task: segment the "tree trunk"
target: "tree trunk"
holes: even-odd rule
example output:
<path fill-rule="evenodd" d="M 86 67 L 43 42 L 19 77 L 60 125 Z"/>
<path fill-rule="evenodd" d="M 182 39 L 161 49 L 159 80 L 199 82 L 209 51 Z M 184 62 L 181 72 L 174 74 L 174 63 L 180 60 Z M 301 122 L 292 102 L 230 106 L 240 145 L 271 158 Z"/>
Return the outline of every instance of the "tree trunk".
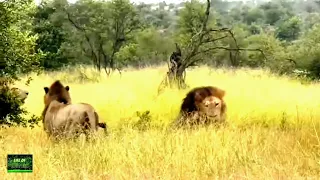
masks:
<path fill-rule="evenodd" d="M 185 77 L 185 72 L 186 68 L 184 68 L 184 66 L 177 67 L 173 66 L 175 67 L 170 68 L 169 72 L 167 73 L 168 81 L 168 85 L 169 83 L 170 87 L 174 87 L 176 84 L 179 89 L 181 89 L 186 88 Z"/>
<path fill-rule="evenodd" d="M 178 87 L 179 88 L 184 88 L 186 87 L 185 78 L 185 73 L 186 67 L 182 62 L 182 56 L 180 48 L 177 43 L 175 43 L 176 47 L 176 51 L 171 54 L 170 59 L 169 66 L 169 70 L 167 73 L 167 81 L 165 84 L 170 86 L 171 87 L 175 86 L 176 84 Z"/>

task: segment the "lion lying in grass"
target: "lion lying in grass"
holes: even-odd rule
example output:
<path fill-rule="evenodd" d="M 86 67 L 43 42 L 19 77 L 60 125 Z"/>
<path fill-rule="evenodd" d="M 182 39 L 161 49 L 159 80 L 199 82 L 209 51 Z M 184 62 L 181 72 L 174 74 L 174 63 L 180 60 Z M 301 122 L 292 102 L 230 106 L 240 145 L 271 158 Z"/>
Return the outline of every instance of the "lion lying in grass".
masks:
<path fill-rule="evenodd" d="M 180 127 L 186 125 L 191 126 L 201 124 L 208 124 L 215 123 L 219 122 L 220 123 L 225 121 L 226 115 L 225 117 L 226 111 L 226 104 L 223 98 L 225 95 L 225 91 L 216 87 L 210 86 L 206 86 L 202 87 L 197 87 L 188 92 L 182 103 L 179 116 L 173 125 Z"/>

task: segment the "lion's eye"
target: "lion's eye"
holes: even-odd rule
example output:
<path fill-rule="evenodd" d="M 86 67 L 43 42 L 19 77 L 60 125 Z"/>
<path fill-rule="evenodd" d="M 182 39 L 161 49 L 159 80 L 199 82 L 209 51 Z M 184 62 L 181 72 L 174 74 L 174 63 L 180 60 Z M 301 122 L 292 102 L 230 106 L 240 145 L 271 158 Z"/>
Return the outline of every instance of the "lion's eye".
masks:
<path fill-rule="evenodd" d="M 207 101 L 204 103 L 205 107 L 209 107 L 210 102 Z"/>
<path fill-rule="evenodd" d="M 215 106 L 218 106 L 220 104 L 217 102 L 216 101 Z"/>

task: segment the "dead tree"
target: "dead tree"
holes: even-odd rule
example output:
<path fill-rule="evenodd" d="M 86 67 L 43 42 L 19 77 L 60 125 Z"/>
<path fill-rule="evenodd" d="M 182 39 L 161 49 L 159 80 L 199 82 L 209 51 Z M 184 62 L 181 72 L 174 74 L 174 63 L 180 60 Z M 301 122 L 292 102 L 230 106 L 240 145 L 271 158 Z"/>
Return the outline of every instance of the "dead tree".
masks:
<path fill-rule="evenodd" d="M 168 66 L 169 70 L 168 74 L 167 74 L 170 79 L 172 79 L 179 80 L 174 78 L 178 76 L 176 75 L 181 73 L 177 71 L 180 69 L 182 69 L 181 67 L 183 63 L 182 62 L 182 56 L 181 49 L 178 44 L 179 43 L 175 43 L 176 49 L 177 50 L 173 52 L 170 57 L 170 62 L 168 63 L 169 67 Z"/>
<path fill-rule="evenodd" d="M 207 0 L 206 7 L 205 15 L 203 19 L 201 28 L 197 32 L 190 40 L 185 48 L 185 53 L 182 53 L 180 47 L 176 42 L 176 51 L 171 54 L 169 64 L 169 69 L 164 79 L 161 83 L 158 90 L 159 92 L 163 87 L 175 85 L 179 88 L 183 88 L 187 87 L 185 83 L 186 68 L 193 66 L 196 66 L 198 62 L 202 60 L 199 55 L 212 51 L 220 49 L 230 51 L 230 54 L 231 60 L 236 62 L 236 59 L 240 51 L 244 50 L 247 51 L 260 51 L 263 55 L 265 59 L 266 57 L 261 49 L 253 49 L 241 48 L 239 47 L 232 31 L 228 28 L 213 29 L 206 26 L 208 22 L 210 13 L 210 0 Z M 231 48 L 227 46 L 215 46 L 215 43 L 226 38 L 232 38 L 235 48 Z M 231 52 L 236 52 L 232 54 Z"/>

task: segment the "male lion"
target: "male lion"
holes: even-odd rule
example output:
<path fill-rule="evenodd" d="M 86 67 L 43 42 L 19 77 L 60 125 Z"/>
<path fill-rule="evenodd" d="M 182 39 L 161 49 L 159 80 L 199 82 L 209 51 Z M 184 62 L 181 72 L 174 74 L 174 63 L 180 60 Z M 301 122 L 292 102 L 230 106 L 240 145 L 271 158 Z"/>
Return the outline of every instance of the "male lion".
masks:
<path fill-rule="evenodd" d="M 68 136 L 66 137 L 74 136 L 78 136 L 82 132 L 87 133 L 88 131 L 95 132 L 98 130 L 98 127 L 106 128 L 106 123 L 99 123 L 99 118 L 97 113 L 91 105 L 84 103 L 75 104 L 71 104 L 71 98 L 69 93 L 70 87 L 68 86 L 63 86 L 59 80 L 57 80 L 49 87 L 44 87 L 45 94 L 44 97 L 44 101 L 45 107 L 42 114 L 44 129 L 49 136 L 57 137 L 58 136 Z"/>
<path fill-rule="evenodd" d="M 24 103 L 26 98 L 28 97 L 29 92 L 25 90 L 18 88 L 15 87 L 11 88 L 11 91 L 17 95 L 17 99 L 18 98 Z"/>
<path fill-rule="evenodd" d="M 0 86 L 0 93 L 5 93 L 6 91 L 10 91 L 10 93 L 14 95 L 14 97 L 21 101 L 23 104 L 25 100 L 28 96 L 29 92 L 25 90 L 15 87 L 9 87 L 11 86 L 4 87 L 6 86 Z"/>
<path fill-rule="evenodd" d="M 20 112 L 21 110 L 21 108 L 19 106 L 24 104 L 24 102 L 27 97 L 29 93 L 27 91 L 17 88 L 13 87 L 13 88 L 7 85 L 0 85 L 0 120 L 2 120 L 6 118 L 9 114 L 15 114 Z"/>
<path fill-rule="evenodd" d="M 226 104 L 223 98 L 225 95 L 225 91 L 216 87 L 210 86 L 204 86 L 202 87 L 197 87 L 188 92 L 182 103 L 179 116 L 174 125 L 180 126 L 187 125 L 191 126 L 199 124 L 208 124 L 216 122 L 225 122 Z"/>

